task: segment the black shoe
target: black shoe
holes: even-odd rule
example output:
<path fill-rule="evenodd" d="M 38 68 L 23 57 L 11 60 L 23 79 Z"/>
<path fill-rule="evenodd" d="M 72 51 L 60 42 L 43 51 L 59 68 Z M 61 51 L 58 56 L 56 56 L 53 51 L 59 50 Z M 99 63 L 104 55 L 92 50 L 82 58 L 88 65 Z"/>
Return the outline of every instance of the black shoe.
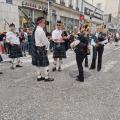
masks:
<path fill-rule="evenodd" d="M 79 78 L 79 74 L 78 76 L 77 74 L 76 79 Z"/>
<path fill-rule="evenodd" d="M 46 79 L 43 77 L 39 78 L 37 78 L 37 81 L 42 81 Z"/>
<path fill-rule="evenodd" d="M 11 65 L 10 69 L 13 70 L 16 68 L 12 66 Z"/>
<path fill-rule="evenodd" d="M 101 68 L 97 69 L 98 72 L 102 71 L 101 70 Z"/>
<path fill-rule="evenodd" d="M 94 70 L 96 68 L 94 67 L 90 67 L 90 70 Z"/>
<path fill-rule="evenodd" d="M 55 72 L 57 70 L 56 67 L 53 67 L 52 71 Z"/>
<path fill-rule="evenodd" d="M 59 67 L 58 70 L 60 73 L 62 71 L 61 67 Z"/>
<path fill-rule="evenodd" d="M 22 67 L 24 66 L 18 65 L 15 66 L 18 67 Z"/>
<path fill-rule="evenodd" d="M 3 74 L 3 72 L 0 72 L 0 74 Z"/>
<path fill-rule="evenodd" d="M 77 76 L 76 81 L 83 82 L 84 82 L 84 79 L 79 79 L 79 76 L 78 78 Z"/>
<path fill-rule="evenodd" d="M 44 81 L 47 82 L 51 82 L 55 80 L 52 78 L 50 78 L 46 79 L 45 77 Z"/>

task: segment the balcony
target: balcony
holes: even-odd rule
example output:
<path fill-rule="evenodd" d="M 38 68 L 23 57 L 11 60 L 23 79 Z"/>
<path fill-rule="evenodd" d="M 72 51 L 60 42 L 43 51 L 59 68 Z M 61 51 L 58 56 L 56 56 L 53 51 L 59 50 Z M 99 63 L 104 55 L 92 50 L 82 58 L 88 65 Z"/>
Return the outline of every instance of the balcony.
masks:
<path fill-rule="evenodd" d="M 61 5 L 65 6 L 65 2 L 62 0 L 60 2 Z"/>

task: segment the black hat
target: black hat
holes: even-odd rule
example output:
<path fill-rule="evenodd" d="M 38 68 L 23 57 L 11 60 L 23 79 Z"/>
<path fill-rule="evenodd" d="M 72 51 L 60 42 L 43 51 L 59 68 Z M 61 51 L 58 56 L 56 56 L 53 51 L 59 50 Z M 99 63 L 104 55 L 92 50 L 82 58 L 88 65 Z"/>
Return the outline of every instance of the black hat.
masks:
<path fill-rule="evenodd" d="M 36 21 L 36 25 L 37 24 L 42 20 L 46 18 L 43 17 L 38 17 Z"/>
<path fill-rule="evenodd" d="M 57 23 L 62 23 L 61 20 L 58 20 Z"/>
<path fill-rule="evenodd" d="M 11 27 L 15 27 L 15 25 L 16 24 L 12 23 L 8 26 Z"/>

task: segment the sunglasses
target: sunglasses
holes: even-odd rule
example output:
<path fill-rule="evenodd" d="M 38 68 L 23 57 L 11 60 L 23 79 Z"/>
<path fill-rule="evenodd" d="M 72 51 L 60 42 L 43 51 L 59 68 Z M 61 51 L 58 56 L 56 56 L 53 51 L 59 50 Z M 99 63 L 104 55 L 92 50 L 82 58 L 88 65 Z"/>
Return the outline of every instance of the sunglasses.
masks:
<path fill-rule="evenodd" d="M 57 26 L 61 26 L 61 24 L 57 24 Z"/>

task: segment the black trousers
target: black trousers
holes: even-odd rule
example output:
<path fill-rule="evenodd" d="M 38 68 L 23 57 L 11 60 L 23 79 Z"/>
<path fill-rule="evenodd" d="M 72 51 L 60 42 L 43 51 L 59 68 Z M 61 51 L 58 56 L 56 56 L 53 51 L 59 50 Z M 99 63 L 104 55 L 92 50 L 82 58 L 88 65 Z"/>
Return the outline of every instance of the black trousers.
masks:
<path fill-rule="evenodd" d="M 98 59 L 97 70 L 101 70 L 102 62 L 102 57 L 104 50 L 104 45 L 100 45 L 100 46 L 96 48 L 97 47 L 93 47 L 93 52 L 92 63 L 90 69 L 95 69 L 96 67 L 96 62 L 97 56 L 98 54 Z"/>
<path fill-rule="evenodd" d="M 82 55 L 76 54 L 76 60 L 79 72 L 79 76 L 77 77 L 79 77 L 79 81 L 84 81 L 84 76 L 83 65 L 82 65 L 85 55 Z"/>

